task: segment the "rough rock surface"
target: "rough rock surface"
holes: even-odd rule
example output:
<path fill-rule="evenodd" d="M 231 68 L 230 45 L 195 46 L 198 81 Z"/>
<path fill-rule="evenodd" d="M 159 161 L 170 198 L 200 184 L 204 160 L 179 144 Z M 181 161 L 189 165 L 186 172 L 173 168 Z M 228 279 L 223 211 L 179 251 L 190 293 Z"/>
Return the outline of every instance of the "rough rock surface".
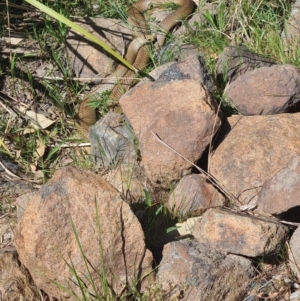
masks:
<path fill-rule="evenodd" d="M 140 147 L 143 165 L 145 167 L 146 173 L 151 182 L 159 182 L 169 186 L 170 181 L 178 179 L 193 166 L 158 141 L 152 133 L 156 134 L 161 139 L 181 154 L 193 162 L 198 160 L 201 156 L 210 142 L 212 137 L 218 129 L 221 123 L 220 117 L 217 116 L 217 105 L 209 92 L 202 84 L 195 80 L 190 80 L 184 79 L 171 82 L 165 82 L 157 81 L 153 83 L 148 83 L 135 87 L 120 99 L 121 107 L 128 118 L 140 143 Z"/>
<path fill-rule="evenodd" d="M 229 255 L 212 249 L 196 241 L 183 240 L 176 242 L 172 242 L 164 246 L 163 254 L 163 258 L 160 264 L 157 276 L 160 283 L 165 290 L 175 297 L 181 295 L 181 299 L 187 301 L 241 301 L 246 289 L 250 282 L 250 278 L 254 273 L 254 269 L 248 259 L 233 255 Z"/>
<path fill-rule="evenodd" d="M 29 273 L 24 266 L 18 260 L 17 251 L 5 251 L 0 248 L 0 292 L 1 300 L 5 301 L 16 300 L 37 300 L 36 297 L 37 287 L 33 284 Z"/>
<path fill-rule="evenodd" d="M 76 230 L 83 252 L 89 263 L 90 271 L 99 290 L 101 293 L 101 275 L 97 271 L 104 271 L 109 285 L 117 294 L 121 293 L 126 283 L 130 284 L 133 279 L 139 279 L 145 274 L 151 271 L 152 255 L 145 247 L 144 240 L 144 235 L 140 224 L 127 203 L 123 201 L 118 192 L 108 183 L 99 176 L 72 168 L 66 168 L 56 172 L 51 180 L 40 189 L 30 201 L 22 218 L 16 228 L 15 235 L 15 245 L 19 254 L 21 262 L 28 268 L 37 286 L 51 296 L 59 296 L 63 294 L 52 281 L 64 286 L 71 287 L 76 291 L 79 297 L 78 287 L 74 285 L 74 277 L 64 260 L 70 263 L 71 259 L 78 275 L 85 275 L 87 271 L 72 226 L 71 220 Z M 143 286 L 152 277 L 143 280 Z"/>
<path fill-rule="evenodd" d="M 134 136 L 130 127 L 124 117 L 120 114 L 112 112 L 109 112 L 95 124 L 89 128 L 89 135 L 91 143 L 91 155 L 96 166 L 114 168 L 121 164 L 129 165 L 136 161 L 136 148 L 134 144 Z"/>
<path fill-rule="evenodd" d="M 286 42 L 288 46 L 289 45 L 294 46 L 298 44 L 300 39 L 299 33 L 300 29 L 300 21 L 299 23 L 300 17 L 300 1 L 296 0 L 292 5 L 292 8 L 289 19 L 287 20 L 283 31 L 281 36 L 284 42 Z"/>
<path fill-rule="evenodd" d="M 275 64 L 275 62 L 268 58 L 255 53 L 243 47 L 238 47 L 230 46 L 225 48 L 219 56 L 216 68 L 217 79 L 221 80 L 225 80 L 231 83 L 240 76 L 245 73 L 254 69 L 264 67 L 269 67 Z"/>
<path fill-rule="evenodd" d="M 171 64 L 166 70 L 162 72 L 156 82 L 168 82 L 176 80 L 191 79 L 196 80 L 200 82 L 207 87 L 210 92 L 214 92 L 214 82 L 212 77 L 204 60 L 202 56 L 196 55 L 192 55 L 182 61 Z"/>
<path fill-rule="evenodd" d="M 211 174 L 216 178 L 232 193 L 239 199 L 239 202 L 232 201 L 237 207 L 242 204 L 255 203 L 260 189 L 264 182 L 273 176 L 288 164 L 291 159 L 299 154 L 300 150 L 300 139 L 299 135 L 300 127 L 300 113 L 294 114 L 286 114 L 263 116 L 233 116 L 224 121 L 221 132 L 218 137 L 220 139 L 216 144 L 216 149 L 211 158 L 210 167 Z"/>
<path fill-rule="evenodd" d="M 91 154 L 95 167 L 107 168 L 107 172 L 102 176 L 111 184 L 124 196 L 126 196 L 127 201 L 133 202 L 137 202 L 145 195 L 143 190 L 147 181 L 144 170 L 138 163 L 138 148 L 135 144 L 133 131 L 124 115 L 112 112 L 110 112 L 101 119 L 94 125 L 89 128 L 89 133 L 91 144 Z"/>
<path fill-rule="evenodd" d="M 292 236 L 289 245 L 289 261 L 288 259 L 289 265 L 290 267 L 295 276 L 297 277 L 298 281 L 300 281 L 300 268 L 299 270 L 300 264 L 300 227 L 298 227 Z"/>
<path fill-rule="evenodd" d="M 214 188 L 212 184 L 207 181 L 206 177 L 200 174 L 191 174 L 193 175 L 188 175 L 182 178 L 169 198 L 168 202 L 168 206 L 171 210 L 175 212 L 181 216 L 192 215 L 200 215 L 206 210 L 212 207 L 222 206 L 225 202 L 225 198 L 218 190 Z"/>
<path fill-rule="evenodd" d="M 270 179 L 264 183 L 262 187 L 258 196 L 258 209 L 270 214 L 275 215 L 281 215 L 288 214 L 288 210 L 296 212 L 289 212 L 295 216 L 293 217 L 299 216 L 300 200 L 300 159 L 299 155 L 292 159 L 286 168 L 284 168 L 275 175 Z"/>
<path fill-rule="evenodd" d="M 71 61 L 72 67 L 77 77 L 90 78 L 99 77 L 100 79 L 113 72 L 113 68 L 114 60 L 110 58 L 102 48 L 84 37 L 71 30 L 67 37 L 67 48 Z M 84 18 L 86 19 L 77 20 L 77 24 L 104 42 L 115 51 L 122 53 L 124 46 L 128 45 L 130 40 L 132 39 L 132 32 L 121 20 L 101 18 Z"/>
<path fill-rule="evenodd" d="M 272 254 L 278 250 L 288 232 L 288 228 L 278 222 L 244 214 L 218 208 L 211 208 L 202 217 L 202 219 L 196 222 L 193 233 L 194 237 L 200 242 L 205 244 L 212 248 L 230 253 L 242 255 L 250 257 L 254 257 Z"/>
<path fill-rule="evenodd" d="M 231 100 L 238 111 L 244 115 L 264 115 L 282 113 L 293 109 L 297 105 L 300 100 L 299 94 L 300 90 L 300 74 L 296 67 L 289 65 L 274 65 L 270 67 L 263 67 L 246 73 L 240 76 L 232 83 L 231 83 L 226 91 L 225 96 Z"/>

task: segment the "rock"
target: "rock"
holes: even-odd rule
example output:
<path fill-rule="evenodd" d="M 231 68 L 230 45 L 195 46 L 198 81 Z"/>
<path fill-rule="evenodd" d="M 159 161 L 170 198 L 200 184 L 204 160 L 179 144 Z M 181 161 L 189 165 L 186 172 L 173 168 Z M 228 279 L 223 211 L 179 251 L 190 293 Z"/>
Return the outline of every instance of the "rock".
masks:
<path fill-rule="evenodd" d="M 124 202 L 117 191 L 101 177 L 88 172 L 81 171 L 68 167 L 55 173 L 52 179 L 40 189 L 30 201 L 22 218 L 15 230 L 15 244 L 21 261 L 29 270 L 37 286 L 51 296 L 60 297 L 68 297 L 68 293 L 60 290 L 56 284 L 72 289 L 80 298 L 81 294 L 75 278 L 67 264 L 72 264 L 77 274 L 85 278 L 88 272 L 82 256 L 86 258 L 93 282 L 101 294 L 103 281 L 107 280 L 107 285 L 118 296 L 127 284 L 131 285 L 134 280 L 141 280 L 144 275 L 151 271 L 152 257 L 151 253 L 145 248 L 144 235 L 140 224 L 127 203 Z M 88 279 L 84 278 L 87 289 L 91 291 L 91 284 Z M 151 283 L 151 276 L 141 282 L 143 288 L 149 280 Z M 82 252 L 78 249 L 80 241 Z M 76 239 L 75 230 L 78 237 L 79 243 Z M 76 300 L 71 296 L 68 300 Z"/>
<path fill-rule="evenodd" d="M 172 212 L 176 212 L 176 216 L 178 215 L 183 217 L 187 215 L 191 216 L 200 215 L 209 208 L 221 206 L 225 203 L 225 199 L 223 195 L 219 193 L 219 191 L 213 187 L 213 185 L 207 181 L 205 176 L 200 174 L 191 174 L 193 175 L 188 175 L 182 178 L 169 198 L 168 202 L 168 206 Z"/>
<path fill-rule="evenodd" d="M 294 47 L 299 43 L 300 35 L 299 37 L 300 23 L 300 9 L 299 11 L 300 5 L 300 0 L 296 0 L 292 5 L 292 8 L 289 19 L 285 22 L 284 30 L 282 32 L 281 37 L 286 46 L 290 46 Z"/>
<path fill-rule="evenodd" d="M 275 62 L 269 58 L 260 55 L 255 53 L 244 47 L 227 46 L 219 56 L 216 68 L 216 72 L 217 80 L 221 81 L 225 81 L 231 83 L 235 80 L 240 76 L 252 70 L 263 67 L 269 67 L 275 64 Z"/>
<path fill-rule="evenodd" d="M 214 82 L 212 77 L 207 67 L 203 58 L 199 54 L 195 55 L 191 55 L 181 61 L 168 63 L 162 65 L 157 67 L 148 74 L 157 81 L 171 81 L 183 79 L 193 79 L 199 81 L 207 87 L 210 91 L 210 92 L 214 91 Z M 143 78 L 142 82 L 138 83 L 138 85 L 142 85 L 145 82 L 151 81 L 147 78 Z"/>
<path fill-rule="evenodd" d="M 70 58 L 72 67 L 77 77 L 86 78 L 92 78 L 99 77 L 100 81 L 104 77 L 112 73 L 113 69 L 114 60 L 110 58 L 103 48 L 79 34 L 71 30 L 67 37 L 67 51 Z M 132 38 L 132 32 L 124 23 L 119 20 L 102 18 L 86 18 L 77 20 L 76 24 L 77 24 L 104 42 L 115 51 L 122 53 L 125 46 L 129 44 L 129 42 Z"/>
<path fill-rule="evenodd" d="M 137 153 L 136 147 L 134 144 L 134 136 L 129 124 L 121 114 L 110 112 L 89 128 L 89 135 L 91 143 L 91 153 L 94 163 L 97 167 L 115 168 L 119 165 L 124 164 L 128 165 L 132 164 L 136 161 Z"/>
<path fill-rule="evenodd" d="M 300 281 L 300 271 L 299 266 L 300 268 L 300 227 L 298 227 L 293 234 L 290 240 L 288 251 L 289 255 L 289 259 L 288 262 L 291 270 L 296 277 L 297 277 L 298 281 Z"/>
<path fill-rule="evenodd" d="M 172 242 L 164 246 L 163 253 L 163 258 L 160 264 L 157 276 L 159 282 L 164 290 L 175 299 L 169 300 L 181 299 L 188 301 L 241 301 L 250 280 L 254 273 L 254 269 L 249 260 L 235 255 L 229 255 L 212 249 L 196 241 L 183 240 L 176 242 Z"/>
<path fill-rule="evenodd" d="M 193 162 L 197 161 L 202 155 L 213 136 L 217 131 L 221 123 L 220 117 L 217 116 L 217 105 L 209 92 L 202 84 L 197 81 L 184 79 L 171 82 L 163 82 L 159 81 L 152 83 L 148 83 L 133 88 L 120 99 L 120 104 L 129 121 L 133 128 L 135 133 L 139 140 L 143 166 L 145 167 L 146 175 L 152 183 L 162 183 L 166 186 L 169 186 L 170 181 L 180 179 L 182 174 L 186 173 L 192 167 L 191 163 L 186 161 L 165 146 L 158 142 L 152 133 L 158 135 L 162 140 L 188 159 Z"/>
<path fill-rule="evenodd" d="M 290 111 L 298 104 L 300 99 L 298 95 L 300 91 L 300 74 L 296 67 L 289 65 L 275 65 L 270 67 L 263 67 L 246 73 L 240 76 L 232 83 L 229 86 L 225 93 L 226 98 L 232 101 L 237 110 L 244 115 L 261 115 L 276 114 Z"/>
<path fill-rule="evenodd" d="M 107 172 L 102 176 L 111 184 L 124 196 L 128 202 L 133 203 L 139 202 L 141 199 L 144 200 L 144 189 L 147 182 L 144 170 L 138 163 L 138 151 L 133 131 L 129 124 L 128 120 L 122 115 L 114 112 L 110 112 L 101 119 L 94 125 L 89 128 L 89 133 L 91 144 L 91 155 L 96 167 L 107 168 Z"/>
<path fill-rule="evenodd" d="M 212 175 L 236 197 L 238 201 L 231 199 L 231 203 L 236 206 L 240 206 L 241 204 L 256 203 L 258 194 L 264 182 L 272 177 L 288 164 L 288 162 L 300 152 L 300 140 L 299 136 L 300 126 L 300 113 L 294 114 L 286 114 L 263 116 L 233 116 L 228 118 L 223 124 L 222 130 L 215 145 L 216 148 L 210 160 L 210 171 Z"/>
<path fill-rule="evenodd" d="M 299 155 L 290 161 L 289 165 L 285 168 L 280 171 L 270 179 L 264 183 L 259 193 L 258 198 L 257 204 L 259 209 L 267 213 L 277 216 L 281 216 L 281 218 L 290 211 L 289 215 L 299 216 L 299 210 L 296 209 L 300 207 L 300 159 Z"/>
<path fill-rule="evenodd" d="M 38 300 L 39 298 L 37 295 L 37 289 L 35 285 L 33 285 L 32 280 L 29 273 L 26 269 L 18 260 L 18 256 L 16 251 L 4 251 L 0 248 L 0 295 L 2 300 L 8 300 L 6 301 L 15 300 Z"/>
<path fill-rule="evenodd" d="M 261 217 L 252 216 L 223 209 L 217 208 L 211 208 L 202 217 L 202 219 L 195 224 L 193 235 L 198 241 L 207 245 L 211 248 L 230 253 L 242 255 L 249 257 L 263 256 L 273 254 L 279 250 L 288 232 L 288 228 L 277 222 L 270 219 L 268 220 Z"/>
<path fill-rule="evenodd" d="M 202 56 L 196 55 L 192 55 L 182 61 L 171 64 L 165 71 L 164 70 L 155 83 L 162 82 L 167 82 L 176 80 L 191 79 L 198 81 L 207 87 L 210 92 L 214 92 L 214 82 L 212 77 L 208 69 L 204 60 Z"/>
<path fill-rule="evenodd" d="M 286 300 L 293 301 L 291 300 L 297 301 L 297 299 L 292 299 L 291 288 L 292 290 L 294 285 L 297 286 L 291 279 L 284 277 L 281 273 L 281 267 L 280 270 L 273 270 L 268 274 L 264 275 L 262 272 L 261 274 L 263 278 L 259 277 L 258 279 L 252 279 L 254 280 L 249 287 L 248 296 L 242 301 L 259 301 L 264 299 L 267 300 Z M 291 271 L 288 271 L 289 276 Z"/>

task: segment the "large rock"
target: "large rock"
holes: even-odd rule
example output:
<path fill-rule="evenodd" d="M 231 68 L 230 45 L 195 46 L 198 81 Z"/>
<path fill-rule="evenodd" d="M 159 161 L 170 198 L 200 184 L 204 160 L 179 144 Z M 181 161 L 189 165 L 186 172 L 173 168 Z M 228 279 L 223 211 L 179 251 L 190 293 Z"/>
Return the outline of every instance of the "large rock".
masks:
<path fill-rule="evenodd" d="M 148 83 L 133 88 L 125 95 L 121 98 L 120 103 L 133 128 L 136 135 L 139 140 L 143 164 L 147 175 L 152 183 L 159 182 L 169 187 L 170 181 L 178 179 L 192 167 L 192 164 L 183 159 L 174 152 L 159 142 L 153 134 L 157 135 L 164 142 L 169 145 L 182 155 L 186 157 L 193 162 L 197 161 L 203 153 L 221 124 L 221 121 L 217 114 L 217 105 L 209 92 L 199 81 L 185 79 L 183 80 L 175 80 L 171 82 L 160 82 Z"/>
<path fill-rule="evenodd" d="M 289 228 L 277 222 L 270 219 L 269 220 L 259 217 L 252 216 L 218 208 L 209 209 L 203 216 L 201 220 L 196 221 L 193 233 L 194 237 L 200 242 L 205 244 L 212 248 L 220 250 L 225 252 L 252 257 L 269 255 L 278 251 L 284 240 Z"/>
<path fill-rule="evenodd" d="M 299 155 L 290 161 L 289 165 L 281 170 L 274 176 L 263 184 L 263 185 L 258 196 L 258 209 L 270 214 L 275 215 L 282 215 L 287 214 L 287 218 L 288 217 L 293 214 L 295 218 L 299 215 L 300 197 L 300 168 Z M 294 215 L 293 213 L 294 209 L 295 211 Z"/>
<path fill-rule="evenodd" d="M 244 115 L 262 115 L 275 114 L 287 112 L 299 103 L 300 81 L 300 74 L 296 67 L 289 65 L 276 65 L 269 67 L 263 67 L 246 73 L 238 77 L 234 82 L 230 84 L 225 94 L 233 103 L 237 110 Z"/>
<path fill-rule="evenodd" d="M 249 284 L 251 276 L 254 274 L 254 269 L 251 263 L 248 259 L 234 255 L 228 255 L 225 253 L 214 250 L 196 241 L 182 240 L 184 241 L 172 242 L 164 246 L 163 254 L 163 258 L 160 264 L 157 276 L 162 289 L 166 291 L 169 298 L 168 300 L 203 301 L 240 301 L 245 294 L 245 291 Z"/>
<path fill-rule="evenodd" d="M 264 182 L 273 176 L 288 164 L 290 160 L 300 152 L 300 113 L 294 114 L 286 114 L 263 116 L 233 116 L 227 119 L 224 123 L 216 149 L 212 156 L 210 163 L 210 173 L 221 182 L 239 201 L 231 200 L 234 205 L 248 204 L 249 202 L 256 203 L 258 194 Z"/>
<path fill-rule="evenodd" d="M 127 203 L 123 201 L 118 192 L 109 184 L 99 176 L 72 168 L 66 168 L 55 173 L 52 179 L 39 190 L 31 199 L 21 220 L 15 230 L 15 245 L 19 254 L 21 262 L 28 268 L 37 286 L 50 295 L 58 297 L 64 295 L 55 283 L 73 289 L 80 298 L 80 291 L 75 284 L 77 281 L 67 265 L 72 263 L 77 274 L 81 277 L 89 277 L 83 256 L 86 258 L 94 284 L 100 292 L 104 289 L 101 285 L 104 275 L 109 287 L 118 295 L 128 285 L 132 284 L 132 281 L 139 280 L 151 270 L 152 254 L 145 248 L 144 235 L 140 224 Z M 91 282 L 85 278 L 84 281 L 88 288 L 91 289 Z M 149 278 L 143 281 L 142 285 L 146 285 Z M 79 242 L 82 249 L 81 253 L 79 246 Z M 75 239 L 77 234 L 79 241 Z"/>

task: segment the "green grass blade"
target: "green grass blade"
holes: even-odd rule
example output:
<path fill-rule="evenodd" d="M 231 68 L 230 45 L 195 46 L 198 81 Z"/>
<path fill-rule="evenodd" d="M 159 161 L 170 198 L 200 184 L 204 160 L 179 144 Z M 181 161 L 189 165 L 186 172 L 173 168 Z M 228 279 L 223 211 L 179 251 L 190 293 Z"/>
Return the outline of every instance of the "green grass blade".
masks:
<path fill-rule="evenodd" d="M 63 23 L 69 27 L 70 27 L 93 42 L 99 45 L 116 59 L 128 68 L 136 72 L 138 71 L 135 67 L 128 63 L 123 57 L 108 46 L 103 42 L 88 32 L 78 25 L 46 6 L 39 2 L 35 0 L 24 0 L 27 2 L 37 8 L 41 11 L 47 14 L 55 19 L 60 22 Z"/>

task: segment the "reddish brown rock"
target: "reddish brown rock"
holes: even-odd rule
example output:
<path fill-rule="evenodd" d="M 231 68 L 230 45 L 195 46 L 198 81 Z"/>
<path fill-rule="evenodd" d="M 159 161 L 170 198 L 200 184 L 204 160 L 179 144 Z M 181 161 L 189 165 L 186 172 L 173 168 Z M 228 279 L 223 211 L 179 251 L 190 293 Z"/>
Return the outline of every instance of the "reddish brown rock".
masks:
<path fill-rule="evenodd" d="M 246 289 L 250 283 L 250 279 L 254 273 L 254 269 L 248 259 L 234 255 L 228 255 L 225 253 L 214 250 L 196 241 L 183 240 L 170 243 L 164 246 L 163 254 L 163 258 L 159 266 L 157 277 L 162 289 L 166 291 L 169 298 L 171 298 L 166 300 L 176 300 L 181 299 L 187 301 L 240 301 L 245 294 Z"/>
<path fill-rule="evenodd" d="M 258 209 L 273 215 L 281 215 L 286 213 L 287 211 L 300 206 L 300 168 L 299 155 L 291 160 L 288 166 L 280 171 L 274 176 L 263 184 L 263 185 L 258 196 Z M 298 214 L 298 211 L 294 213 Z"/>
<path fill-rule="evenodd" d="M 237 206 L 251 202 L 255 203 L 257 200 L 257 196 L 264 182 L 268 180 L 288 164 L 290 160 L 300 152 L 300 113 L 294 114 L 285 114 L 265 116 L 233 116 L 229 118 L 224 122 L 222 132 L 219 136 L 220 139 L 216 149 L 211 158 L 210 171 L 214 177 L 218 179 L 225 187 L 239 199 L 239 202 L 231 200 L 232 203 Z"/>
<path fill-rule="evenodd" d="M 297 68 L 291 65 L 274 65 L 270 67 L 264 67 L 250 71 L 240 76 L 233 82 L 229 86 L 225 94 L 233 103 L 237 110 L 244 115 L 262 115 L 275 114 L 287 112 L 297 105 L 300 99 L 297 95 L 300 93 L 300 74 Z"/>
<path fill-rule="evenodd" d="M 198 241 L 207 245 L 212 248 L 230 253 L 253 257 L 268 255 L 277 251 L 284 240 L 288 232 L 288 228 L 278 222 L 271 220 L 267 220 L 260 217 L 252 216 L 218 208 L 219 209 L 210 209 L 203 215 L 201 220 L 195 223 L 193 234 Z"/>
<path fill-rule="evenodd" d="M 288 259 L 289 265 L 290 267 L 295 276 L 297 277 L 298 281 L 300 281 L 300 268 L 299 270 L 300 264 L 300 228 L 299 226 L 293 234 L 290 241 L 289 248 L 289 261 Z"/>
<path fill-rule="evenodd" d="M 116 189 L 100 177 L 91 173 L 77 170 L 73 168 L 67 168 L 56 172 L 51 180 L 40 189 L 30 201 L 22 218 L 16 228 L 15 235 L 15 245 L 19 254 L 21 262 L 28 268 L 37 286 L 50 295 L 56 297 L 69 295 L 59 290 L 55 283 L 73 289 L 79 297 L 81 296 L 74 277 L 66 263 L 72 263 L 77 274 L 81 276 L 88 274 L 75 234 L 76 230 L 81 245 L 83 254 L 88 261 L 90 272 L 97 289 L 102 292 L 101 282 L 103 278 L 100 274 L 104 272 L 108 285 L 117 295 L 122 292 L 126 283 L 131 284 L 134 279 L 140 279 L 144 275 L 151 271 L 152 255 L 145 247 L 144 240 L 144 235 L 140 224 L 127 203 L 123 201 Z M 89 280 L 85 280 L 85 284 L 91 289 Z M 149 277 L 141 284 L 146 286 Z M 71 228 L 74 223 L 75 230 Z"/>
<path fill-rule="evenodd" d="M 67 40 L 67 48 L 71 61 L 72 67 L 77 77 L 86 78 L 90 78 L 99 77 L 100 79 L 112 73 L 115 61 L 109 57 L 103 48 L 79 34 L 71 30 L 68 35 Z M 77 24 L 82 27 L 90 33 L 101 40 L 115 51 L 122 53 L 125 46 L 129 44 L 129 42 L 132 38 L 132 32 L 121 20 L 101 18 L 86 18 L 84 19 L 77 20 Z"/>
<path fill-rule="evenodd" d="M 217 115 L 217 105 L 208 90 L 200 83 L 194 80 L 176 80 L 172 82 L 160 82 L 148 83 L 134 88 L 121 98 L 120 103 L 132 126 L 136 135 L 140 142 L 140 148 L 142 157 L 142 161 L 147 175 L 152 182 L 160 182 L 169 187 L 170 181 L 179 179 L 192 165 L 159 142 L 152 133 L 159 136 L 162 140 L 191 161 L 197 161 L 201 156 L 210 142 L 214 134 L 218 129 L 221 123 L 220 119 Z"/>
<path fill-rule="evenodd" d="M 193 175 L 188 175 L 182 178 L 169 198 L 168 203 L 169 208 L 173 211 L 182 216 L 191 215 L 200 215 L 206 210 L 212 207 L 222 206 L 225 201 L 224 195 L 220 194 L 218 190 L 213 187 L 213 185 L 206 180 L 206 177 L 200 174 L 191 174 Z"/>

